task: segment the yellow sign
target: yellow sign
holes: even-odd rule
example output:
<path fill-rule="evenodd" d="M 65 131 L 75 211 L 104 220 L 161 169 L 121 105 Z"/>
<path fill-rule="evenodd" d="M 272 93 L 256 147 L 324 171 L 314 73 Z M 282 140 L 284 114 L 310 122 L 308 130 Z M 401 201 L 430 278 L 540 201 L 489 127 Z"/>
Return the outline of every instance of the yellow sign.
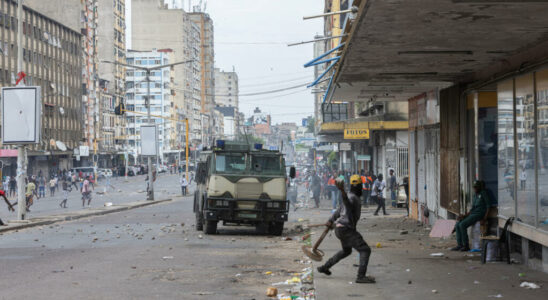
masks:
<path fill-rule="evenodd" d="M 345 129 L 344 132 L 344 139 L 369 139 L 370 134 L 369 133 L 369 129 Z"/>

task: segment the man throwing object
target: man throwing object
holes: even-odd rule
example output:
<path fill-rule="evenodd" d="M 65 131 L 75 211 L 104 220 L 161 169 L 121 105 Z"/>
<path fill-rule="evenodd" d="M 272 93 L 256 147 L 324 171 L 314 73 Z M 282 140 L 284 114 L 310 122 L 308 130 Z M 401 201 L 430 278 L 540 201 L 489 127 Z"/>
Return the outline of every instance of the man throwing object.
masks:
<path fill-rule="evenodd" d="M 323 265 L 317 268 L 318 271 L 327 275 L 331 275 L 330 268 L 344 258 L 350 255 L 354 247 L 359 253 L 359 265 L 356 283 L 375 283 L 375 278 L 366 275 L 367 268 L 371 252 L 370 248 L 364 240 L 361 234 L 356 230 L 356 226 L 361 214 L 361 205 L 360 198 L 362 191 L 362 183 L 359 175 L 352 175 L 350 179 L 350 192 L 347 194 L 344 189 L 344 182 L 337 179 L 336 186 L 341 191 L 342 197 L 342 203 L 334 213 L 326 224 L 329 227 L 335 227 L 335 233 L 337 237 L 341 242 L 342 250 L 338 252 Z"/>

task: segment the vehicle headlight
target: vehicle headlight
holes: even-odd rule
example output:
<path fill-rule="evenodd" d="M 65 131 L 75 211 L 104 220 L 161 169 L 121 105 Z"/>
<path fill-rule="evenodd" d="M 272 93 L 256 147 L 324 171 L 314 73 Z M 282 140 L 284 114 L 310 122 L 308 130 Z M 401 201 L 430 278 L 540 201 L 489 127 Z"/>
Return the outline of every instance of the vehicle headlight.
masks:
<path fill-rule="evenodd" d="M 228 207 L 229 205 L 229 201 L 225 200 L 216 200 L 215 205 L 215 206 L 220 207 Z"/>
<path fill-rule="evenodd" d="M 267 204 L 267 208 L 280 208 L 280 203 L 278 202 L 268 202 Z"/>

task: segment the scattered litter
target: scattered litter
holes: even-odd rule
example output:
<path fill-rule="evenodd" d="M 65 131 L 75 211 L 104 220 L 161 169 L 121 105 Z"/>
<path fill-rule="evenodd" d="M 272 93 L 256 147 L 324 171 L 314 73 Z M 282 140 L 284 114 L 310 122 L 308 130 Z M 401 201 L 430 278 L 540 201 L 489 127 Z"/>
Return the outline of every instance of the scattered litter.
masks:
<path fill-rule="evenodd" d="M 474 284 L 479 284 L 480 282 L 476 280 L 475 279 Z"/>
<path fill-rule="evenodd" d="M 403 235 L 408 234 L 408 231 L 407 230 L 403 230 L 399 232 L 401 233 L 399 234 Z"/>
<path fill-rule="evenodd" d="M 105 208 L 106 207 L 109 207 L 113 205 L 113 203 L 111 202 L 108 202 L 104 203 Z"/>
<path fill-rule="evenodd" d="M 266 273 L 265 271 L 265 275 L 270 275 L 273 273 L 271 271 L 267 271 Z"/>
<path fill-rule="evenodd" d="M 382 248 L 382 246 L 380 242 L 377 242 L 376 244 L 376 248 Z"/>
<path fill-rule="evenodd" d="M 520 277 L 524 277 L 525 275 L 525 273 L 519 273 L 518 276 Z"/>
<path fill-rule="evenodd" d="M 438 292 L 438 291 L 434 289 L 433 291 L 432 289 L 432 293 L 437 294 Z"/>
<path fill-rule="evenodd" d="M 165 260 L 172 259 L 175 257 L 171 256 L 165 256 L 161 258 Z"/>
<path fill-rule="evenodd" d="M 410 269 L 406 269 L 406 272 L 410 272 Z"/>
<path fill-rule="evenodd" d="M 409 279 L 408 284 L 412 284 L 412 281 L 410 280 Z"/>
<path fill-rule="evenodd" d="M 306 221 L 302 218 L 299 218 L 298 221 L 299 222 L 301 222 Z"/>
<path fill-rule="evenodd" d="M 198 235 L 198 238 L 201 239 L 204 237 L 202 235 Z"/>
<path fill-rule="evenodd" d="M 269 287 L 266 292 L 266 296 L 271 297 L 276 297 L 278 292 L 277 288 L 273 287 Z"/>
<path fill-rule="evenodd" d="M 431 253 L 430 256 L 435 257 L 443 257 L 444 255 L 445 254 L 440 252 L 438 253 Z"/>
<path fill-rule="evenodd" d="M 540 286 L 534 283 L 528 282 L 522 282 L 520 285 L 520 287 L 523 287 L 529 289 L 536 289 L 540 288 Z"/>
<path fill-rule="evenodd" d="M 349 285 L 352 285 L 353 283 L 354 282 L 349 282 Z"/>
<path fill-rule="evenodd" d="M 198 295 L 202 296 L 209 295 L 214 295 L 214 293 L 212 292 L 196 292 L 192 294 L 194 295 Z"/>
<path fill-rule="evenodd" d="M 282 237 L 281 240 L 284 241 L 289 241 L 293 239 L 290 237 Z"/>
<path fill-rule="evenodd" d="M 496 294 L 498 295 L 490 295 L 487 297 L 492 298 L 500 298 L 504 297 L 500 294 Z"/>
<path fill-rule="evenodd" d="M 311 234 L 307 234 L 303 236 L 302 239 L 303 241 L 308 239 L 309 237 L 310 239 Z"/>
<path fill-rule="evenodd" d="M 242 275 L 239 273 L 234 276 L 236 277 L 240 277 Z"/>

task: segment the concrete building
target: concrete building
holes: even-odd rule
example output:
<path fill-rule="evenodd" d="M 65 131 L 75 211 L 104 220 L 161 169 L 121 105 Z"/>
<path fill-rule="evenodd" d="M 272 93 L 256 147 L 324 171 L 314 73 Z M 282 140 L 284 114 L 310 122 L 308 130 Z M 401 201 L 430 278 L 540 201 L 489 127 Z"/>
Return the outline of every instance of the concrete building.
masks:
<path fill-rule="evenodd" d="M 235 124 L 237 122 L 237 118 L 236 111 L 234 107 L 226 107 L 218 106 L 220 107 L 216 107 L 216 111 L 220 112 L 223 116 L 223 135 L 225 139 L 230 140 L 235 140 L 238 136 L 238 135 L 235 129 L 236 129 Z"/>
<path fill-rule="evenodd" d="M 234 70 L 231 72 L 225 72 L 218 68 L 214 68 L 215 93 L 215 105 L 219 107 L 234 107 L 234 116 L 238 116 L 239 112 L 239 87 L 238 74 Z M 238 128 L 242 123 L 239 122 L 239 118 L 235 118 L 234 122 L 225 123 L 225 133 L 228 126 L 234 126 L 233 129 L 228 130 L 234 133 L 233 135 L 238 132 Z"/>
<path fill-rule="evenodd" d="M 204 121 L 202 125 L 203 133 L 206 136 L 214 137 L 215 133 L 213 129 L 214 120 L 215 94 L 214 49 L 214 32 L 213 21 L 208 14 L 201 12 L 199 8 L 188 14 L 191 21 L 198 26 L 200 39 L 199 44 L 200 82 L 200 87 L 201 113 L 204 117 Z M 212 142 L 211 138 L 201 141 L 206 146 L 210 146 Z"/>
<path fill-rule="evenodd" d="M 29 162 L 27 174 L 36 174 L 41 170 L 43 174 L 47 175 L 57 171 L 69 169 L 73 163 L 71 155 L 73 149 L 78 148 L 82 139 L 82 47 L 82 36 L 79 30 L 72 29 L 47 16 L 36 8 L 32 6 L 23 8 L 23 70 L 26 75 L 23 79 L 27 85 L 34 85 L 41 86 L 43 106 L 42 127 L 42 143 L 28 147 Z M 17 26 L 16 10 L 17 6 L 16 1 L 0 0 L 0 56 L 0 81 L 3 86 L 13 86 L 19 78 L 17 74 L 17 40 L 16 36 Z M 15 175 L 16 165 L 16 151 L 3 151 L 2 158 L 5 174 Z M 68 148 L 65 152 L 57 148 L 56 141 L 62 141 Z"/>
<path fill-rule="evenodd" d="M 96 0 L 98 13 L 97 30 L 98 39 L 97 48 L 97 57 L 101 60 L 120 63 L 125 63 L 126 59 L 125 55 L 126 51 L 125 22 L 125 0 Z M 106 80 L 110 83 L 113 99 L 116 105 L 124 102 L 125 88 L 124 90 L 125 78 L 125 67 L 110 63 L 99 63 L 98 74 L 100 78 Z M 116 145 L 119 151 L 126 145 L 125 134 L 125 128 L 122 123 L 117 126 L 114 134 L 107 133 L 109 136 L 114 135 Z M 116 120 L 122 122 L 122 119 Z"/>
<path fill-rule="evenodd" d="M 422 222 L 433 224 L 439 219 L 454 219 L 471 208 L 474 180 L 483 181 L 492 201 L 489 224 L 492 235 L 509 220 L 515 218 L 509 228 L 511 254 L 525 265 L 548 272 L 548 203 L 545 194 L 547 152 L 546 113 L 548 82 L 546 19 L 543 13 L 548 7 L 545 2 L 491 3 L 488 9 L 471 4 L 447 0 L 402 2 L 396 4 L 378 0 L 355 0 L 351 3 L 359 9 L 355 18 L 347 18 L 342 27 L 345 35 L 335 55 L 340 57 L 329 76 L 333 76 L 325 95 L 327 104 L 338 98 L 353 103 L 361 116 L 368 107 L 369 114 L 389 110 L 393 112 L 376 120 L 350 117 L 345 121 L 323 121 L 320 132 L 323 136 L 344 135 L 347 130 L 359 131 L 370 130 L 371 138 L 362 138 L 361 142 L 368 143 L 373 153 L 392 151 L 394 142 L 387 139 L 388 130 L 396 130 L 396 158 L 408 159 L 410 216 Z M 398 152 L 397 143 L 405 137 L 400 131 L 407 127 L 408 155 Z M 387 171 L 389 159 L 385 165 L 374 167 L 375 171 Z M 449 18 L 444 14 L 450 10 L 451 14 L 470 17 Z M 383 133 L 378 139 L 376 132 L 381 129 Z M 408 121 L 401 120 L 406 113 Z"/>
<path fill-rule="evenodd" d="M 202 142 L 201 90 L 200 27 L 194 23 L 183 9 L 170 9 L 162 1 L 154 0 L 132 0 L 132 48 L 141 50 L 164 49 L 168 48 L 173 50 L 172 62 L 179 62 L 193 60 L 193 62 L 181 65 L 175 67 L 173 88 L 174 92 L 174 107 L 177 111 L 182 112 L 189 121 L 190 139 L 195 146 Z"/>
<path fill-rule="evenodd" d="M 129 147 L 131 152 L 139 156 L 141 152 L 140 130 L 141 124 L 146 124 L 155 123 L 158 127 L 158 149 L 162 158 L 164 153 L 170 153 L 174 144 L 172 140 L 175 129 L 170 119 L 173 119 L 172 111 L 173 103 L 170 84 L 173 73 L 172 68 L 168 67 L 151 72 L 150 83 L 150 107 L 152 118 L 150 121 L 147 116 L 147 91 L 146 72 L 138 69 L 128 67 L 126 71 L 126 107 L 128 111 L 125 116 L 127 120 L 128 128 Z M 127 64 L 130 65 L 152 67 L 171 63 L 171 51 L 133 51 L 129 50 L 127 54 Z"/>

